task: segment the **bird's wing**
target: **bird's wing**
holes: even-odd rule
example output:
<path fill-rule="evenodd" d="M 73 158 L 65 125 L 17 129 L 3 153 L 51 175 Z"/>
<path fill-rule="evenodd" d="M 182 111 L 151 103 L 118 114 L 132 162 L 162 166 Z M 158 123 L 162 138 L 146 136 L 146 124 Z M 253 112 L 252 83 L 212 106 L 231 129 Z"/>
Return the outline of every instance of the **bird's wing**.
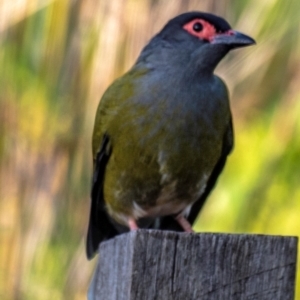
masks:
<path fill-rule="evenodd" d="M 86 247 L 86 251 L 88 259 L 92 258 L 98 250 L 99 243 L 103 240 L 108 239 L 116 235 L 117 231 L 111 222 L 110 218 L 106 211 L 103 194 L 103 182 L 106 165 L 109 159 L 110 154 L 109 143 L 109 137 L 106 135 L 104 135 L 102 141 L 100 149 L 95 159 L 94 166 L 94 171 L 92 183 L 91 200 L 92 200 L 91 204 L 87 240 Z"/>
<path fill-rule="evenodd" d="M 214 187 L 218 178 L 224 167 L 227 159 L 227 157 L 232 150 L 233 149 L 234 141 L 233 128 L 232 121 L 231 118 L 227 129 L 225 132 L 223 139 L 223 145 L 221 155 L 211 174 L 209 179 L 208 180 L 206 188 L 204 192 L 200 198 L 196 201 L 192 207 L 188 217 L 188 221 L 192 224 L 194 223 L 206 199 Z"/>
<path fill-rule="evenodd" d="M 227 129 L 225 132 L 223 139 L 223 143 L 221 155 L 210 176 L 208 180 L 206 188 L 204 192 L 200 198 L 194 203 L 187 218 L 190 224 L 194 223 L 208 196 L 214 187 L 218 178 L 224 167 L 227 159 L 228 154 L 232 151 L 234 143 L 233 130 L 232 120 L 231 118 Z M 179 231 L 183 231 L 182 227 L 178 223 L 173 216 L 165 216 L 160 219 L 159 226 L 158 228 L 161 229 Z"/>
<path fill-rule="evenodd" d="M 104 176 L 107 163 L 108 163 L 111 152 L 111 141 L 109 135 L 107 135 L 109 125 L 111 122 L 122 108 L 122 103 L 126 102 L 132 95 L 134 80 L 140 76 L 144 75 L 149 71 L 146 69 L 141 69 L 137 70 L 132 70 L 115 81 L 105 92 L 101 100 L 97 110 L 95 122 L 92 142 L 94 165 L 94 169 L 91 196 L 91 205 L 87 239 L 86 248 L 87 256 L 90 260 L 94 256 L 98 249 L 99 243 L 104 240 L 111 238 L 120 233 L 127 231 L 129 230 L 125 227 L 118 224 L 108 215 L 105 205 L 103 192 Z"/>

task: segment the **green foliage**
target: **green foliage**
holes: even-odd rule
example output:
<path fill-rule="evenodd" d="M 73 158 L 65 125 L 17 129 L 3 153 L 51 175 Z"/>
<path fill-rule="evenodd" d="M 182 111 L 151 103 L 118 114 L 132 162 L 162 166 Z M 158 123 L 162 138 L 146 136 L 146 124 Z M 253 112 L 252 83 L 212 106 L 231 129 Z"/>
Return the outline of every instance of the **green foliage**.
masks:
<path fill-rule="evenodd" d="M 83 243 L 88 219 L 90 176 L 92 169 L 91 137 L 96 108 L 101 95 L 110 82 L 132 65 L 141 48 L 154 33 L 172 16 L 185 10 L 205 10 L 211 7 L 208 1 L 137 1 L 133 0 L 77 2 L 66 0 L 50 1 L 47 6 L 41 7 L 29 0 L 23 0 L 28 8 L 25 12 L 16 5 L 1 24 L 0 39 L 0 88 L 0 168 L 0 299 L 85 299 L 90 276 L 95 262 L 86 262 Z M 235 149 L 228 162 L 226 169 L 195 226 L 198 231 L 212 231 L 300 235 L 300 187 L 299 183 L 300 139 L 300 101 L 299 82 L 300 40 L 298 16 L 300 9 L 299 0 L 281 1 L 217 1 L 209 1 L 214 4 L 215 12 L 227 18 L 234 28 L 249 34 L 257 40 L 257 46 L 232 53 L 221 65 L 218 71 L 228 84 L 231 92 L 236 136 Z M 0 12 L 5 6 L 0 3 Z"/>

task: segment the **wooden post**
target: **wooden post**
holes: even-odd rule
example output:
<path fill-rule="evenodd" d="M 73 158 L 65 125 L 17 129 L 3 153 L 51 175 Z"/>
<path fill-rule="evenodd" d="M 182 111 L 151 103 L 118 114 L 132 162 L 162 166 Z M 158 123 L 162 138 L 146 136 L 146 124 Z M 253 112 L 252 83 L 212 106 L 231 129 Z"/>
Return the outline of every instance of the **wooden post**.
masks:
<path fill-rule="evenodd" d="M 193 234 L 151 230 L 139 230 L 118 236 L 111 240 L 101 243 L 99 250 L 99 262 L 89 290 L 89 300 L 161 300 L 183 300 L 187 299 L 216 300 L 246 299 L 269 300 L 294 300 L 297 247 L 297 237 L 253 235 L 215 234 L 206 233 Z"/>

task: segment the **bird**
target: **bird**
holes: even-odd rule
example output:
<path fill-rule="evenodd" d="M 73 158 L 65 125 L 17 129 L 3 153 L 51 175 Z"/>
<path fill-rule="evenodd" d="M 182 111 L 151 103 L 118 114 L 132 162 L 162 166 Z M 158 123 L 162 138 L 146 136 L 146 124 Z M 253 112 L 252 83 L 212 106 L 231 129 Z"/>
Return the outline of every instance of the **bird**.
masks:
<path fill-rule="evenodd" d="M 231 112 L 227 87 L 223 80 L 214 73 L 216 66 L 230 50 L 255 44 L 255 39 L 240 32 L 233 30 L 227 21 L 221 17 L 205 12 L 194 11 L 184 13 L 173 18 L 156 34 L 142 50 L 133 67 L 126 73 L 112 83 L 104 93 L 97 109 L 92 140 L 93 162 L 93 172 L 91 194 L 91 204 L 86 245 L 86 252 L 89 260 L 96 255 L 100 243 L 122 233 L 143 228 L 193 232 L 192 226 L 224 167 L 227 157 L 233 149 L 234 137 Z"/>

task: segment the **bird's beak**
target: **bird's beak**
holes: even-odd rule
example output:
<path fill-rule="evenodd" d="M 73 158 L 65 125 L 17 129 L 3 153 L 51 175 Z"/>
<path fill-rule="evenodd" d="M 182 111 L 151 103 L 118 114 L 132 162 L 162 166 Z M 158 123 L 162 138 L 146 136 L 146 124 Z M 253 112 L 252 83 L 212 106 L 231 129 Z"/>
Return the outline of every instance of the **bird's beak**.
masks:
<path fill-rule="evenodd" d="M 216 34 L 211 41 L 211 44 L 221 44 L 230 46 L 230 48 L 236 48 L 248 46 L 252 45 L 256 43 L 254 39 L 244 34 L 237 31 L 231 30 L 221 34 Z"/>

